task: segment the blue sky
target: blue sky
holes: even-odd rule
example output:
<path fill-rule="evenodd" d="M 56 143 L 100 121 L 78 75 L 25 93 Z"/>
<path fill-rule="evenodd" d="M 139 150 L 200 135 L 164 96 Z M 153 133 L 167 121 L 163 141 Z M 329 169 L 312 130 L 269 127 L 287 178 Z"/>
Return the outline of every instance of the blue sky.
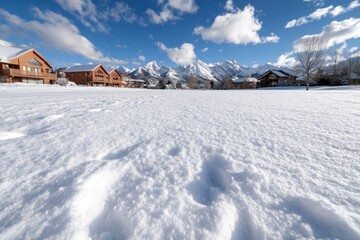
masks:
<path fill-rule="evenodd" d="M 124 1 L 96 0 L 38 0 L 36 1 L 5 1 L 0 6 L 0 44 L 5 46 L 32 47 L 39 51 L 55 67 L 72 66 L 73 64 L 100 63 L 111 66 L 124 66 L 131 68 L 143 65 L 152 60 L 170 66 L 183 65 L 197 59 L 210 63 L 234 60 L 244 65 L 272 63 L 280 65 L 292 64 L 294 60 L 293 53 L 293 45 L 304 37 L 319 35 L 326 37 L 329 42 L 329 47 L 341 50 L 344 56 L 359 53 L 360 23 L 360 0 L 251 0 L 130 0 Z"/>

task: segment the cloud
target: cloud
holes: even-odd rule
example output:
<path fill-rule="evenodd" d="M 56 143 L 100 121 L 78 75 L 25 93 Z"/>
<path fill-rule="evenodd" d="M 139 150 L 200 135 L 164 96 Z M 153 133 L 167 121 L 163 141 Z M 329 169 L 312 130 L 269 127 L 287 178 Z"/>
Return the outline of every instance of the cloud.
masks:
<path fill-rule="evenodd" d="M 110 29 L 109 27 L 105 25 L 102 21 L 106 22 L 110 20 L 115 22 L 124 21 L 129 23 L 133 23 L 137 22 L 141 25 L 146 25 L 143 19 L 136 16 L 132 8 L 124 2 L 115 2 L 114 5 L 110 5 L 103 9 L 99 9 L 99 7 L 90 0 L 55 0 L 63 9 L 73 14 L 87 27 L 91 30 L 95 32 L 96 31 L 107 33 L 109 33 Z"/>
<path fill-rule="evenodd" d="M 289 52 L 287 52 L 279 56 L 276 63 L 272 64 L 278 67 L 293 67 L 296 63 L 296 61 L 293 50 Z"/>
<path fill-rule="evenodd" d="M 207 47 L 206 47 L 202 49 L 201 52 L 206 52 L 210 49 Z"/>
<path fill-rule="evenodd" d="M 163 24 L 169 21 L 177 20 L 178 18 L 178 17 L 174 15 L 173 11 L 167 8 L 165 8 L 158 14 L 153 10 L 148 8 L 146 12 L 150 18 L 151 22 L 155 24 Z"/>
<path fill-rule="evenodd" d="M 133 23 L 137 22 L 138 18 L 135 14 L 133 9 L 129 7 L 130 6 L 123 2 L 116 2 L 115 5 L 100 14 L 100 18 L 103 18 L 107 20 L 110 19 L 116 22 L 124 21 L 129 23 Z M 140 20 L 141 24 L 143 20 Z"/>
<path fill-rule="evenodd" d="M 294 19 L 288 22 L 285 26 L 285 28 L 290 28 L 298 26 L 314 21 L 319 20 L 324 17 L 331 15 L 333 17 L 334 17 L 352 10 L 360 6 L 359 0 L 353 0 L 346 8 L 340 5 L 335 7 L 332 5 L 329 6 L 324 8 L 320 8 L 316 10 L 312 13 L 307 16 L 301 17 L 297 19 Z"/>
<path fill-rule="evenodd" d="M 125 61 L 113 58 L 105 57 L 101 52 L 97 50 L 93 43 L 91 42 L 85 37 L 81 35 L 77 27 L 71 23 L 68 19 L 57 13 L 48 10 L 46 11 L 42 11 L 36 7 L 32 9 L 37 19 L 29 21 L 8 12 L 0 8 L 0 17 L 7 22 L 11 30 L 17 32 L 26 32 L 30 36 L 37 36 L 37 41 L 40 41 L 42 45 L 69 53 L 79 55 L 96 62 L 121 65 L 126 63 Z"/>
<path fill-rule="evenodd" d="M 198 8 L 198 6 L 196 5 L 194 0 L 168 0 L 168 6 L 181 12 L 186 13 L 193 13 L 197 12 Z"/>
<path fill-rule="evenodd" d="M 198 8 L 194 0 L 158 0 L 158 4 L 163 6 L 160 12 L 158 13 L 151 9 L 147 9 L 146 12 L 147 13 L 149 17 L 151 22 L 155 24 L 163 24 L 170 21 L 174 21 L 179 19 L 182 14 L 187 13 L 192 13 L 190 14 L 197 12 Z"/>
<path fill-rule="evenodd" d="M 217 16 L 212 24 L 208 29 L 202 26 L 199 26 L 194 29 L 194 34 L 202 35 L 202 39 L 211 41 L 217 43 L 224 43 L 241 44 L 245 45 L 250 44 L 255 44 L 269 42 L 276 42 L 280 39 L 275 34 L 261 39 L 258 33 L 262 26 L 260 21 L 254 16 L 255 9 L 252 5 L 247 5 L 244 10 L 238 9 L 235 12 Z"/>
<path fill-rule="evenodd" d="M 332 47 L 333 45 L 343 43 L 350 39 L 355 39 L 360 38 L 360 18 L 350 18 L 342 21 L 334 21 L 324 27 L 323 28 L 321 33 L 312 35 L 306 35 L 299 39 L 294 42 L 295 47 L 301 45 L 305 39 L 312 38 L 321 38 L 327 40 L 327 47 Z"/>
<path fill-rule="evenodd" d="M 168 48 L 161 42 L 157 42 L 156 45 L 163 51 L 167 53 L 170 60 L 175 63 L 182 66 L 186 65 L 192 62 L 196 57 L 196 55 L 194 51 L 194 45 L 189 43 L 185 43 L 180 46 L 180 48 Z"/>
<path fill-rule="evenodd" d="M 262 38 L 262 43 L 272 42 L 273 43 L 278 43 L 280 39 L 280 37 L 279 37 L 273 33 L 270 34 L 272 35 Z"/>
<path fill-rule="evenodd" d="M 2 40 L 0 38 L 0 46 L 5 47 L 12 47 L 15 45 L 10 42 L 6 42 L 8 41 Z"/>
<path fill-rule="evenodd" d="M 336 7 L 332 10 L 330 14 L 334 17 L 344 13 L 346 12 L 346 9 L 345 8 L 341 6 L 338 6 Z"/>
<path fill-rule="evenodd" d="M 224 5 L 225 10 L 229 11 L 230 12 L 236 11 L 235 10 L 235 6 L 234 8 L 233 0 L 227 0 L 225 6 Z"/>
<path fill-rule="evenodd" d="M 99 21 L 97 17 L 98 13 L 95 4 L 90 0 L 56 0 L 57 3 L 65 10 L 72 13 L 77 16 L 80 21 L 87 27 L 91 29 L 93 31 L 98 31 L 107 33 L 109 32 L 109 28 L 107 27 Z"/>
<path fill-rule="evenodd" d="M 304 2 L 310 2 L 316 6 L 318 6 L 319 7 L 324 5 L 324 0 L 304 0 Z"/>
<path fill-rule="evenodd" d="M 138 57 L 139 60 L 144 61 L 146 60 L 145 56 L 141 55 Z"/>

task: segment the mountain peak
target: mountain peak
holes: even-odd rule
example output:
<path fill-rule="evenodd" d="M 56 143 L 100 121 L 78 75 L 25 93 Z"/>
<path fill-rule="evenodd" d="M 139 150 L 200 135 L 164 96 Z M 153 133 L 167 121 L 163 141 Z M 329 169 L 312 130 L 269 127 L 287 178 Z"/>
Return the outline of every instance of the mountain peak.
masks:
<path fill-rule="evenodd" d="M 150 69 L 159 70 L 160 68 L 157 63 L 156 61 L 152 61 L 148 63 L 145 65 L 145 68 Z"/>

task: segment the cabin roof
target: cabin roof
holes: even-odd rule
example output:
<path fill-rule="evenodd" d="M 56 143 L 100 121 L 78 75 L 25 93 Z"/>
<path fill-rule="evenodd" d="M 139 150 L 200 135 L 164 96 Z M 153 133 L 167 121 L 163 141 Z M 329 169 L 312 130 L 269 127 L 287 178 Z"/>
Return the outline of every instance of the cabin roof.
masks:
<path fill-rule="evenodd" d="M 257 79 L 260 79 L 267 75 L 267 74 L 272 73 L 279 77 L 288 78 L 288 75 L 294 76 L 293 74 L 289 73 L 286 72 L 286 71 L 278 69 L 279 70 L 268 70 L 259 76 Z M 289 75 L 284 74 L 286 73 Z"/>
<path fill-rule="evenodd" d="M 88 72 L 92 71 L 99 66 L 101 66 L 101 64 L 90 64 L 86 65 L 76 65 L 64 71 L 65 73 L 68 72 Z"/>
<path fill-rule="evenodd" d="M 248 82 L 257 82 L 259 81 L 255 78 L 247 77 L 249 78 L 240 77 L 238 77 L 231 80 L 235 83 Z"/>
<path fill-rule="evenodd" d="M 354 73 L 351 73 L 350 78 L 351 79 L 360 79 L 360 76 Z"/>
<path fill-rule="evenodd" d="M 272 70 L 273 73 L 279 77 L 288 77 L 288 76 L 284 74 L 284 73 L 279 70 Z"/>
<path fill-rule="evenodd" d="M 15 48 L 17 47 L 0 46 L 0 62 L 10 62 L 10 60 L 17 58 L 26 53 L 32 51 L 40 58 L 51 68 L 52 68 L 51 64 L 40 54 L 34 49 L 32 48 L 25 49 Z"/>

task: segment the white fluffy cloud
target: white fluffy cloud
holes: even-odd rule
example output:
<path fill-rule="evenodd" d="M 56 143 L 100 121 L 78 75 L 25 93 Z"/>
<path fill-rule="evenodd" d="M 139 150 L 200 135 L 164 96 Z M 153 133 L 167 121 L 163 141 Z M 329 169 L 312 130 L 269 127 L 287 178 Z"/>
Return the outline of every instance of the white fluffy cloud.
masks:
<path fill-rule="evenodd" d="M 297 19 L 294 19 L 288 22 L 285 26 L 285 28 L 290 28 L 302 25 L 316 20 L 320 20 L 322 18 L 330 15 L 334 17 L 352 10 L 360 6 L 359 0 L 353 0 L 346 8 L 340 5 L 335 7 L 333 5 L 327 6 L 329 7 L 320 8 L 316 10 L 312 13 L 307 16 L 304 16 Z"/>
<path fill-rule="evenodd" d="M 203 40 L 208 40 L 217 43 L 224 43 L 243 44 L 245 45 L 250 44 L 254 44 L 268 42 L 279 42 L 279 37 L 274 34 L 268 37 L 260 38 L 258 32 L 262 26 L 260 21 L 254 16 L 255 9 L 252 5 L 247 5 L 244 10 L 238 9 L 234 12 L 229 12 L 222 15 L 217 16 L 214 21 L 212 25 L 208 28 L 202 27 L 204 26 L 199 26 L 194 29 L 194 33 L 202 36 Z"/>
<path fill-rule="evenodd" d="M 206 52 L 210 49 L 207 47 L 206 47 L 202 49 L 201 52 Z"/>
<path fill-rule="evenodd" d="M 147 13 L 149 17 L 151 22 L 155 24 L 163 24 L 169 21 L 173 21 L 179 19 L 182 14 L 187 13 L 193 13 L 197 12 L 198 8 L 194 0 L 158 0 L 158 4 L 163 6 L 160 12 L 158 13 L 151 9 L 147 9 L 146 13 Z"/>
<path fill-rule="evenodd" d="M 99 51 L 96 48 L 86 37 L 82 36 L 77 27 L 70 22 L 67 18 L 57 13 L 50 11 L 44 11 L 44 12 L 37 8 L 33 8 L 33 11 L 38 19 L 30 21 L 25 20 L 18 16 L 10 13 L 0 8 L 0 17 L 5 20 L 14 32 L 25 32 L 31 35 L 35 35 L 40 40 L 42 45 L 62 51 L 82 56 L 90 60 L 98 62 L 118 65 L 125 64 L 125 61 L 113 58 L 106 57 Z"/>
<path fill-rule="evenodd" d="M 280 67 L 292 67 L 296 64 L 296 60 L 293 51 L 289 51 L 291 52 L 287 52 L 279 56 L 276 63 L 274 63 L 275 66 Z"/>
<path fill-rule="evenodd" d="M 186 65 L 192 62 L 196 57 L 194 50 L 195 49 L 194 45 L 189 43 L 185 43 L 180 46 L 180 48 L 170 48 L 166 47 L 163 43 L 157 41 L 156 45 L 163 51 L 167 53 L 170 60 L 175 63 L 182 66 Z"/>
<path fill-rule="evenodd" d="M 141 55 L 138 57 L 139 60 L 144 61 L 146 60 L 145 56 Z"/>
<path fill-rule="evenodd" d="M 360 38 L 360 18 L 350 18 L 342 21 L 333 21 L 328 25 L 324 27 L 321 33 L 312 35 L 306 35 L 299 39 L 295 41 L 293 45 L 294 49 L 301 49 L 302 44 L 305 39 L 314 38 L 321 38 L 327 41 L 327 48 L 335 47 L 336 49 L 336 44 L 343 44 L 335 50 L 339 52 L 343 55 L 346 50 L 349 56 L 358 56 L 354 54 L 360 49 L 356 46 L 349 49 L 347 47 L 346 41 L 352 39 L 356 39 Z M 273 64 L 280 67 L 285 66 L 290 67 L 296 65 L 296 59 L 294 55 L 294 50 L 285 53 L 279 56 L 276 63 Z"/>
<path fill-rule="evenodd" d="M 355 39 L 360 38 L 360 18 L 350 18 L 342 21 L 334 21 L 324 27 L 321 33 L 312 35 L 307 35 L 296 41 L 295 41 L 294 45 L 295 47 L 301 45 L 304 40 L 310 38 L 316 38 L 320 37 L 326 40 L 327 42 L 327 47 L 332 47 L 333 45 L 343 43 L 350 39 Z"/>
<path fill-rule="evenodd" d="M 304 2 L 310 2 L 314 4 L 316 6 L 323 6 L 324 4 L 324 0 L 304 0 Z"/>
<path fill-rule="evenodd" d="M 121 21 L 125 21 L 131 23 L 137 22 L 141 25 L 145 25 L 145 24 L 142 18 L 137 17 L 134 13 L 133 9 L 129 7 L 130 6 L 123 2 L 115 2 L 104 9 L 100 9 L 92 0 L 56 0 L 57 3 L 65 10 L 72 13 L 87 27 L 93 31 L 98 31 L 108 33 L 111 29 L 102 22 L 110 20 L 117 22 Z"/>
<path fill-rule="evenodd" d="M 229 11 L 230 12 L 235 11 L 235 6 L 234 8 L 233 0 L 227 0 L 225 6 L 224 5 L 225 10 Z"/>

